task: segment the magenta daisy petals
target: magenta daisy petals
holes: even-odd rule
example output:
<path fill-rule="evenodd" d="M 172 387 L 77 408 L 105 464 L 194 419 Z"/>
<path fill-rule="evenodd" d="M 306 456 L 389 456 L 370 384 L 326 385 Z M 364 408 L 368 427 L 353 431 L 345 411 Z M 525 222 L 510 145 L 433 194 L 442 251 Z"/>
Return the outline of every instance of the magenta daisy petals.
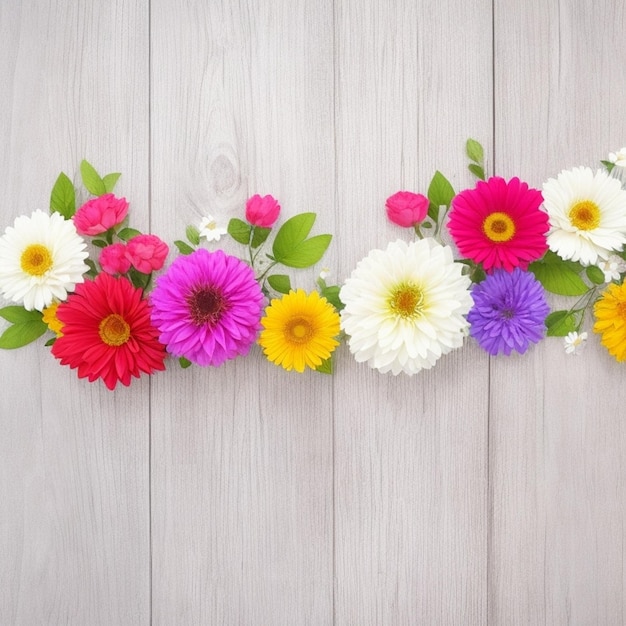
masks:
<path fill-rule="evenodd" d="M 548 248 L 546 236 L 549 227 L 547 214 L 541 209 L 542 197 L 540 190 L 533 189 L 516 177 L 507 182 L 502 177 L 493 177 L 486 181 L 478 181 L 476 187 L 459 193 L 453 200 L 448 229 L 461 255 L 481 265 L 488 272 L 501 268 L 509 272 L 518 267 L 525 269 L 529 263 L 542 257 Z"/>
<path fill-rule="evenodd" d="M 248 353 L 258 334 L 264 298 L 253 271 L 245 262 L 220 250 L 213 252 L 201 248 L 189 255 L 182 256 L 175 260 L 164 275 L 158 278 L 150 297 L 152 306 L 152 321 L 160 333 L 160 341 L 165 344 L 169 353 L 177 357 L 183 357 L 196 364 L 203 366 L 219 366 L 226 361 Z"/>

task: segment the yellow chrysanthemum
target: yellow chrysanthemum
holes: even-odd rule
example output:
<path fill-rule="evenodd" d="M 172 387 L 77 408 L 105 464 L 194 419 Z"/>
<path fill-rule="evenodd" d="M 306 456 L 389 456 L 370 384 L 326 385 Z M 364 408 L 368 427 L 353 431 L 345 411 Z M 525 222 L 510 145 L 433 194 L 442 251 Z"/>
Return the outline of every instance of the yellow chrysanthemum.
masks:
<path fill-rule="evenodd" d="M 336 338 L 340 331 L 339 316 L 333 306 L 315 291 L 307 295 L 301 288 L 273 301 L 265 310 L 266 315 L 260 320 L 264 330 L 260 333 L 259 342 L 268 360 L 290 371 L 294 369 L 301 373 L 307 367 L 315 369 L 329 357 L 339 343 Z"/>
<path fill-rule="evenodd" d="M 594 332 L 601 334 L 601 343 L 618 362 L 626 360 L 626 282 L 620 285 L 610 284 L 601 297 L 594 305 L 594 313 L 596 320 L 593 328 Z"/>
<path fill-rule="evenodd" d="M 61 337 L 63 335 L 62 331 L 63 327 L 63 323 L 59 320 L 56 314 L 60 303 L 56 302 L 43 309 L 42 321 L 47 324 L 49 329 L 55 333 L 57 337 Z"/>

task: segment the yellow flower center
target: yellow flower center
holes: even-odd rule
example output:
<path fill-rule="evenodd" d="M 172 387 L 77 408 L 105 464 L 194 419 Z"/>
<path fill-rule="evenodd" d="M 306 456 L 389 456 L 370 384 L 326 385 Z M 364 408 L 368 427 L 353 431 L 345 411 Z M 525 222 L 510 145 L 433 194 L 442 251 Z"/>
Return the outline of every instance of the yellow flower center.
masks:
<path fill-rule="evenodd" d="M 128 340 L 130 336 L 130 325 L 118 314 L 110 314 L 100 322 L 99 329 L 99 336 L 105 344 L 116 347 L 125 344 Z"/>
<path fill-rule="evenodd" d="M 569 217 L 572 225 L 578 229 L 586 231 L 596 229 L 600 223 L 600 210 L 597 204 L 589 200 L 585 200 L 575 204 L 571 209 L 569 213 Z"/>
<path fill-rule="evenodd" d="M 617 305 L 617 312 L 620 317 L 625 321 L 626 321 L 626 302 L 619 302 Z"/>
<path fill-rule="evenodd" d="M 421 315 L 424 303 L 424 295 L 422 290 L 415 284 L 409 282 L 400 284 L 394 288 L 388 301 L 388 305 L 393 313 L 405 319 L 415 319 Z"/>
<path fill-rule="evenodd" d="M 301 317 L 296 317 L 288 322 L 285 328 L 285 332 L 284 333 L 286 341 L 293 344 L 303 344 L 309 341 L 314 332 L 312 324 L 307 320 Z"/>
<path fill-rule="evenodd" d="M 24 272 L 33 276 L 42 276 L 49 270 L 53 263 L 52 255 L 47 247 L 41 244 L 30 244 L 23 252 L 20 259 L 20 263 L 21 267 Z"/>
<path fill-rule="evenodd" d="M 514 236 L 516 231 L 515 224 L 509 215 L 503 212 L 494 212 L 485 218 L 483 225 L 483 231 L 490 240 L 496 242 L 505 242 L 510 240 Z"/>

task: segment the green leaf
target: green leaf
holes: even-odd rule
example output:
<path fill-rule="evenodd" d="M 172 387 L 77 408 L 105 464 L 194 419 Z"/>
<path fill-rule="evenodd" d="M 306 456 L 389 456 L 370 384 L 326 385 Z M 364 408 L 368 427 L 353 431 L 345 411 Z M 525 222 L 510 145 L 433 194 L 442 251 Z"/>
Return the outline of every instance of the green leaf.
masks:
<path fill-rule="evenodd" d="M 274 240 L 272 249 L 274 257 L 277 261 L 283 263 L 282 258 L 290 258 L 293 252 L 307 237 L 316 219 L 316 213 L 308 212 L 295 215 L 286 221 L 279 230 Z"/>
<path fill-rule="evenodd" d="M 120 230 L 117 234 L 118 238 L 124 241 L 128 241 L 134 237 L 143 234 L 139 230 L 132 228 L 128 227 Z"/>
<path fill-rule="evenodd" d="M 543 260 L 529 264 L 529 269 L 541 283 L 546 290 L 559 295 L 572 296 L 578 296 L 587 293 L 589 289 L 577 272 L 573 271 L 566 262 L 546 262 Z"/>
<path fill-rule="evenodd" d="M 191 366 L 192 364 L 193 363 L 184 357 L 179 357 L 179 364 L 181 368 L 185 369 Z"/>
<path fill-rule="evenodd" d="M 336 285 L 331 286 L 327 286 L 322 289 L 320 293 L 322 297 L 326 298 L 327 301 L 334 306 L 337 311 L 341 311 L 345 306 L 340 299 L 339 295 L 340 291 L 340 287 Z"/>
<path fill-rule="evenodd" d="M 192 245 L 197 246 L 200 244 L 200 236 L 198 228 L 192 225 L 188 225 L 186 228 L 186 235 L 188 240 Z"/>
<path fill-rule="evenodd" d="M 46 332 L 48 328 L 46 324 L 41 319 L 26 321 L 9 326 L 0 337 L 0 349 L 15 349 L 26 345 L 34 341 Z"/>
<path fill-rule="evenodd" d="M 315 371 L 325 374 L 333 374 L 333 369 L 332 356 L 322 361 L 323 362 L 317 367 L 316 367 Z"/>
<path fill-rule="evenodd" d="M 120 173 L 109 173 L 103 177 L 102 181 L 104 185 L 105 191 L 107 193 L 111 193 L 115 187 L 116 184 L 121 175 Z"/>
<path fill-rule="evenodd" d="M 98 275 L 98 271 L 95 264 L 93 260 L 89 258 L 88 258 L 83 261 L 88 265 L 89 269 L 90 268 L 86 273 L 86 275 L 91 277 L 94 278 Z"/>
<path fill-rule="evenodd" d="M 64 218 L 69 219 L 73 216 L 76 210 L 76 205 L 75 190 L 73 184 L 65 173 L 61 172 L 58 177 L 52 189 L 50 200 L 50 208 L 51 212 L 59 212 Z"/>
<path fill-rule="evenodd" d="M 485 175 L 483 167 L 473 163 L 472 163 L 468 165 L 468 167 L 469 171 L 477 178 L 480 180 L 485 180 Z"/>
<path fill-rule="evenodd" d="M 612 161 L 601 160 L 601 162 L 605 167 L 608 173 L 612 173 L 611 172 L 615 166 L 615 163 L 611 162 Z"/>
<path fill-rule="evenodd" d="M 264 243 L 267 239 L 271 231 L 271 228 L 259 227 L 253 227 L 253 233 L 252 240 L 251 244 L 252 248 L 257 248 Z"/>
<path fill-rule="evenodd" d="M 330 234 L 323 234 L 305 240 L 295 246 L 290 253 L 285 256 L 275 259 L 280 263 L 286 266 L 296 268 L 305 268 L 315 264 L 321 259 L 330 244 L 332 237 Z"/>
<path fill-rule="evenodd" d="M 231 218 L 227 227 L 227 231 L 235 241 L 247 246 L 250 241 L 250 235 L 252 227 L 251 225 L 237 218 Z"/>
<path fill-rule="evenodd" d="M 56 340 L 56 336 L 49 339 L 49 340 L 45 342 L 44 346 L 48 347 L 52 346 L 55 342 Z"/>
<path fill-rule="evenodd" d="M 106 241 L 98 239 L 91 240 L 93 245 L 99 248 L 103 248 L 108 246 L 109 245 Z"/>
<path fill-rule="evenodd" d="M 595 284 L 600 285 L 605 284 L 605 279 L 603 271 L 599 267 L 595 266 L 588 266 L 585 271 L 587 276 L 589 280 Z"/>
<path fill-rule="evenodd" d="M 128 273 L 129 278 L 134 286 L 141 289 L 145 289 L 150 281 L 151 275 L 140 272 L 134 268 L 131 267 Z"/>
<path fill-rule="evenodd" d="M 440 172 L 436 171 L 430 183 L 427 194 L 431 204 L 435 205 L 438 207 L 442 205 L 449 207 L 451 202 L 455 195 L 453 187 L 444 175 Z"/>
<path fill-rule="evenodd" d="M 469 137 L 466 143 L 466 153 L 469 159 L 479 164 L 483 162 L 484 157 L 484 153 L 482 145 L 477 141 Z"/>
<path fill-rule="evenodd" d="M 288 275 L 277 274 L 275 275 L 271 275 L 266 278 L 270 286 L 276 291 L 283 294 L 288 294 L 291 289 L 290 279 Z"/>
<path fill-rule="evenodd" d="M 106 187 L 104 182 L 95 169 L 88 161 L 83 160 L 80 165 L 80 171 L 84 186 L 90 193 L 96 196 L 101 196 L 107 192 Z"/>
<path fill-rule="evenodd" d="M 31 321 L 38 321 L 42 319 L 42 313 L 38 311 L 27 311 L 24 307 L 13 305 L 0 308 L 0 317 L 1 317 L 12 323 L 21 323 Z"/>
<path fill-rule="evenodd" d="M 194 253 L 194 249 L 187 244 L 186 242 L 180 240 L 176 240 L 175 239 L 174 244 L 176 246 L 180 253 L 184 255 L 188 255 Z"/>
<path fill-rule="evenodd" d="M 550 313 L 546 318 L 545 322 L 547 329 L 547 335 L 557 337 L 565 336 L 570 332 L 576 330 L 578 324 L 574 313 L 570 311 L 561 310 Z"/>

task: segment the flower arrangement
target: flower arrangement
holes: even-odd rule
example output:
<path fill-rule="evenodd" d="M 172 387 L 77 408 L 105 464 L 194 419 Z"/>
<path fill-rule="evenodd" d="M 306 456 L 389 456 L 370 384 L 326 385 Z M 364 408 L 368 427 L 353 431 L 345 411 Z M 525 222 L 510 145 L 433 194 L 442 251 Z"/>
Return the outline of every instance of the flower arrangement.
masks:
<path fill-rule="evenodd" d="M 166 267 L 169 248 L 158 236 L 141 233 L 128 225 L 128 201 L 113 194 L 119 173 L 102 176 L 86 160 L 79 165 L 83 188 L 77 190 L 64 172 L 59 175 L 51 193 L 50 210 L 19 216 L 0 238 L 0 294 L 12 303 L 0 309 L 0 315 L 9 325 L 0 336 L 0 348 L 19 348 L 50 332 L 49 346 L 54 357 L 91 382 L 101 378 L 108 389 L 130 384 L 132 378 L 164 370 L 169 357 L 176 358 L 181 366 L 217 366 L 248 353 L 257 344 L 268 361 L 289 371 L 332 373 L 335 349 L 344 338 L 354 358 L 382 372 L 414 374 L 434 366 L 442 356 L 472 340 L 492 356 L 524 352 L 547 336 L 563 338 L 566 353 L 577 354 L 586 342 L 585 316 L 594 316 L 593 331 L 616 361 L 626 361 L 626 199 L 626 148 L 611 154 L 597 171 L 584 166 L 563 171 L 536 190 L 518 178 L 486 177 L 483 146 L 471 138 L 465 143 L 469 170 L 477 179 L 475 187 L 457 193 L 442 172 L 436 171 L 425 195 L 401 190 L 385 201 L 389 221 L 414 233 L 413 241 L 398 240 L 366 254 L 342 285 L 328 285 L 324 269 L 311 290 L 295 287 L 285 269 L 309 268 L 321 260 L 331 241 L 329 233 L 310 236 L 317 214 L 301 212 L 280 223 L 281 205 L 272 195 L 255 195 L 246 200 L 245 219 L 233 218 L 223 227 L 211 215 L 186 228 L 186 239 L 174 241 L 179 255 Z M 551 310 L 547 293 L 576 299 L 571 307 Z M 243 247 L 239 257 L 214 246 L 225 236 Z M 77 202 L 86 189 L 88 199 Z"/>

